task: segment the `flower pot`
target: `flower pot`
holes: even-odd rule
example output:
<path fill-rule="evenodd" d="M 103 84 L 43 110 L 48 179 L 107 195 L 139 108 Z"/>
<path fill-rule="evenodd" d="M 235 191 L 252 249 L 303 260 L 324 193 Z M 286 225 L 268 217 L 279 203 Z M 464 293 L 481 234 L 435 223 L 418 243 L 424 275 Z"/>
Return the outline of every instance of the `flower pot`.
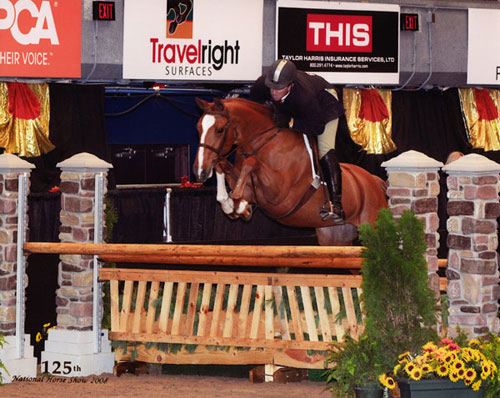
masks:
<path fill-rule="evenodd" d="M 482 398 L 483 394 L 482 390 L 474 391 L 470 387 L 466 386 L 461 380 L 455 383 L 447 379 L 423 379 L 418 381 L 407 379 L 400 379 L 398 382 L 400 390 L 400 398 L 478 398 Z"/>
<path fill-rule="evenodd" d="M 379 384 L 369 384 L 361 386 L 356 386 L 355 389 L 355 397 L 358 398 L 382 398 L 383 396 L 383 388 L 381 388 Z"/>

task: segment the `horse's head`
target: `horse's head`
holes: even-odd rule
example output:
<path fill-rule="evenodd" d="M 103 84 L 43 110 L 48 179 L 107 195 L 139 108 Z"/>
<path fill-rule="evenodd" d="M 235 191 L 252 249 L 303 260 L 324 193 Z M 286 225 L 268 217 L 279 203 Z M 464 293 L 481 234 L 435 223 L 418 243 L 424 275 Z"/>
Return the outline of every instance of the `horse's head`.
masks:
<path fill-rule="evenodd" d="M 199 146 L 193 167 L 193 171 L 198 181 L 203 182 L 212 176 L 214 167 L 219 159 L 229 152 L 234 142 L 234 133 L 231 128 L 229 114 L 222 101 L 217 99 L 212 103 L 196 97 L 196 104 L 203 110 L 203 114 L 198 121 L 197 127 L 200 138 Z"/>

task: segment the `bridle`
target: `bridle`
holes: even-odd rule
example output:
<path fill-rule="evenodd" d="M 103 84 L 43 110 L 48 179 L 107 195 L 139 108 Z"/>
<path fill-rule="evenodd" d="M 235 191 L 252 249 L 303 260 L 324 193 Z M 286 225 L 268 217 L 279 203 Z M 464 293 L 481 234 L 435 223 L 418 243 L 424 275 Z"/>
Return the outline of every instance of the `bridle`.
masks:
<path fill-rule="evenodd" d="M 221 153 L 225 144 L 227 132 L 228 132 L 231 126 L 231 120 L 228 115 L 224 115 L 227 117 L 228 121 L 223 128 L 223 136 L 220 142 L 220 144 L 217 148 L 213 146 L 204 143 L 200 143 L 199 146 L 207 149 L 215 153 L 217 156 L 213 159 L 212 164 L 213 165 L 223 160 L 227 160 L 230 155 L 239 149 L 250 143 L 254 140 L 258 138 L 262 135 L 276 128 L 277 130 L 272 134 L 268 136 L 264 142 L 250 152 L 241 151 L 242 157 L 247 157 L 256 155 L 258 151 L 270 141 L 277 136 L 281 129 L 277 128 L 274 125 L 260 132 L 256 135 L 242 142 L 243 143 L 234 144 L 232 149 L 225 154 Z"/>

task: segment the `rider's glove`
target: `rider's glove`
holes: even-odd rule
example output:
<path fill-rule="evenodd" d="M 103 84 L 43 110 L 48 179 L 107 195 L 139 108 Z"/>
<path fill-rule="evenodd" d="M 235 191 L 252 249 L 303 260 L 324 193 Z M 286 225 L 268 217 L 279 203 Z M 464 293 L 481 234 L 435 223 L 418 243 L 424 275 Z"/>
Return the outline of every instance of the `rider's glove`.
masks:
<path fill-rule="evenodd" d="M 289 126 L 290 116 L 284 113 L 275 110 L 274 114 L 273 115 L 273 120 L 275 123 L 277 127 L 284 128 L 288 128 Z"/>

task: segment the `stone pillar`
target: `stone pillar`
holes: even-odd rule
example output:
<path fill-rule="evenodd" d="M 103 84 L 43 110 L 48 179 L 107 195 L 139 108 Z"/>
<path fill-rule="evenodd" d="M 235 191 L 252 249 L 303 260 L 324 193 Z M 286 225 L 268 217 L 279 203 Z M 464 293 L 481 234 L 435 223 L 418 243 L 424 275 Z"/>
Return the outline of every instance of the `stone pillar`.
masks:
<path fill-rule="evenodd" d="M 498 257 L 496 250 L 498 246 L 497 219 L 500 214 L 500 207 L 498 194 L 500 186 L 499 179 L 500 165 L 480 155 L 470 154 L 444 167 L 447 173 L 448 197 L 447 211 L 449 216 L 447 224 L 449 253 L 447 274 L 448 280 L 448 295 L 450 303 L 449 324 L 452 333 L 457 325 L 471 336 L 477 336 L 490 332 L 499 333 L 498 302 L 500 295 Z"/>
<path fill-rule="evenodd" d="M 427 244 L 426 259 L 428 266 L 429 285 L 439 297 L 439 286 L 437 249 L 439 248 L 439 235 L 437 231 L 439 226 L 438 209 L 438 196 L 440 189 L 438 172 L 443 164 L 419 152 L 411 150 L 381 164 L 386 168 L 389 183 L 387 194 L 389 198 L 389 207 L 395 216 L 400 216 L 406 209 L 414 212 L 418 218 L 424 222 L 424 228 Z"/>
<path fill-rule="evenodd" d="M 18 355 L 16 333 L 16 293 L 17 271 L 17 246 L 18 218 L 24 210 L 26 223 L 22 228 L 25 237 L 28 228 L 27 211 L 27 205 L 24 209 L 18 206 L 19 194 L 19 176 L 23 174 L 29 175 L 35 166 L 11 154 L 2 154 L 0 158 L 0 331 L 5 337 L 6 343 L 0 351 L 0 358 L 9 372 L 0 370 L 5 382 L 10 382 L 14 376 L 32 377 L 36 376 L 36 369 L 37 361 L 33 354 L 33 348 L 30 344 L 30 338 L 29 334 L 24 334 L 24 352 L 21 359 Z M 25 201 L 29 191 L 29 181 L 28 179 L 25 192 Z M 24 276 L 24 290 L 28 282 L 26 273 Z M 24 306 L 21 311 L 24 317 Z"/>
<path fill-rule="evenodd" d="M 47 360 L 49 373 L 54 373 L 65 362 L 69 363 L 70 372 L 63 375 L 81 376 L 111 372 L 114 361 L 106 331 L 103 332 L 101 339 L 101 352 L 96 352 L 92 330 L 93 320 L 93 255 L 61 255 L 58 276 L 59 287 L 56 298 L 57 312 L 57 328 L 51 329 L 42 354 L 42 362 Z M 61 169 L 61 208 L 60 219 L 61 223 L 59 237 L 61 242 L 93 243 L 95 230 L 94 221 L 96 175 L 102 174 L 105 182 L 108 169 L 113 166 L 88 153 L 80 153 L 58 164 Z M 102 303 L 99 303 L 98 313 L 102 313 Z M 103 197 L 98 198 L 102 205 Z M 101 216 L 104 224 L 104 214 Z M 103 185 L 105 191 L 106 181 Z"/>

